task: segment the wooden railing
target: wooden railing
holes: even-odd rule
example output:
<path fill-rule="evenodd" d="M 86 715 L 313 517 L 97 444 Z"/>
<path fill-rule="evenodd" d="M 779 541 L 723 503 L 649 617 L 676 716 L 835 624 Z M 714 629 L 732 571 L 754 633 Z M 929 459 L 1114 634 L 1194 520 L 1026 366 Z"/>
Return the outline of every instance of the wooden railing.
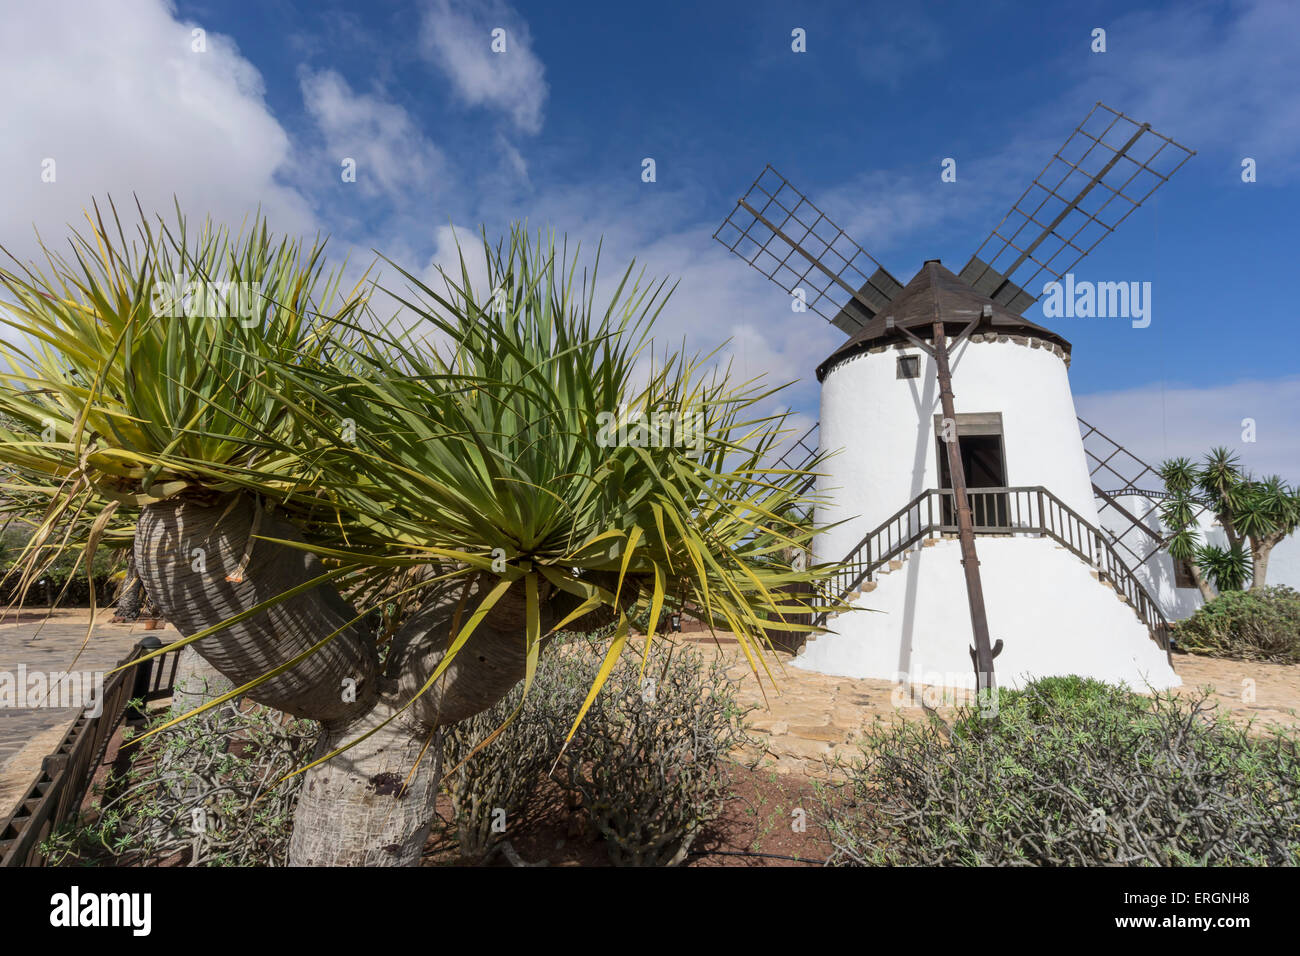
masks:
<path fill-rule="evenodd" d="M 967 489 L 976 535 L 1049 537 L 1092 566 L 1102 581 L 1109 582 L 1142 619 L 1154 641 L 1169 654 L 1169 624 L 1160 607 L 1101 532 L 1043 486 Z M 842 569 L 828 581 L 832 596 L 841 600 L 872 579 L 879 569 L 926 537 L 957 533 L 954 491 L 947 489 L 930 489 L 923 492 L 859 541 L 842 562 Z M 820 625 L 827 620 L 825 611 L 813 621 Z"/>
<path fill-rule="evenodd" d="M 128 703 L 135 698 L 149 702 L 170 696 L 179 652 L 169 652 L 144 663 L 115 673 L 104 683 L 102 707 L 98 717 L 78 716 L 56 750 L 44 758 L 41 771 L 21 797 L 12 813 L 0 823 L 0 867 L 39 866 L 44 862 L 39 847 L 53 830 L 76 815 L 96 770 L 116 729 L 124 717 L 139 718 L 144 714 L 128 713 Z M 162 644 L 155 638 L 145 638 L 117 666 L 128 665 Z"/>

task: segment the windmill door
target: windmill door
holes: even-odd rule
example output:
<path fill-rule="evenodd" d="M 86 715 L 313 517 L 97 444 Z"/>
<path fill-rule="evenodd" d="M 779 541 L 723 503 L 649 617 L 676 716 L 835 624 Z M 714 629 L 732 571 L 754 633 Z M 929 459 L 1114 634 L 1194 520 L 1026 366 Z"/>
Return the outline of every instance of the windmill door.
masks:
<path fill-rule="evenodd" d="M 1000 413 L 957 415 L 957 436 L 975 530 L 1010 528 L 1005 456 Z M 936 436 L 941 490 L 950 491 L 952 483 L 947 453 L 939 432 Z M 955 497 L 950 493 L 943 496 L 942 524 L 956 528 Z"/>

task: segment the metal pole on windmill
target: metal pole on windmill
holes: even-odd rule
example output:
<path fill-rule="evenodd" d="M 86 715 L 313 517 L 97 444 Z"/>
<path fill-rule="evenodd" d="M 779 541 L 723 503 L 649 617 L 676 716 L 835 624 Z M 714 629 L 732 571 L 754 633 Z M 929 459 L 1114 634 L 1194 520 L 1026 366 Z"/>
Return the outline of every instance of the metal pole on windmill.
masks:
<path fill-rule="evenodd" d="M 944 421 L 943 435 L 953 490 L 964 573 L 975 646 L 974 661 L 977 692 L 981 701 L 996 688 L 992 651 L 974 534 L 972 514 L 967 493 L 966 481 L 955 424 L 956 418 L 946 335 L 936 296 L 934 322 L 932 328 L 933 348 Z"/>

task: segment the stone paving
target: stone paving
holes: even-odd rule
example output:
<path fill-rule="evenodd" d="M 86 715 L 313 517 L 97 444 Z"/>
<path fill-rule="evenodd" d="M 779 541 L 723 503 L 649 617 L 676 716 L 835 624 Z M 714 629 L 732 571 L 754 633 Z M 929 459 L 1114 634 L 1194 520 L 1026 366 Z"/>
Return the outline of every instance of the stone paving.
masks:
<path fill-rule="evenodd" d="M 27 674 L 78 671 L 104 674 L 118 664 L 144 636 L 156 636 L 168 643 L 179 635 L 170 627 L 146 632 L 143 623 L 111 624 L 112 608 L 97 610 L 95 625 L 87 642 L 88 610 L 71 609 L 52 612 L 8 610 L 0 613 L 0 672 L 16 681 L 21 665 Z M 0 706 L 0 820 L 7 816 L 14 798 L 26 787 L 39 770 L 42 758 L 54 749 L 79 712 L 79 707 L 24 707 Z"/>
<path fill-rule="evenodd" d="M 731 663 L 728 673 L 739 682 L 739 701 L 758 706 L 750 715 L 751 727 L 761 735 L 763 750 L 759 761 L 780 774 L 796 773 L 817 777 L 827 776 L 827 758 L 850 758 L 858 754 L 858 742 L 869 725 L 879 722 L 923 717 L 922 702 L 948 715 L 952 708 L 943 704 L 943 689 L 896 685 L 892 681 L 838 677 L 814 673 L 790 666 L 792 654 L 777 652 L 780 667 L 771 665 L 777 687 L 765 679 L 761 688 L 734 639 L 724 635 L 717 645 L 706 634 L 688 640 L 707 656 L 720 655 Z M 1257 728 L 1300 728 L 1300 666 L 1224 660 L 1187 655 L 1174 655 L 1174 667 L 1185 683 L 1174 692 L 1182 696 L 1194 695 L 1201 687 L 1211 687 L 1211 702 L 1236 721 L 1255 720 Z"/>

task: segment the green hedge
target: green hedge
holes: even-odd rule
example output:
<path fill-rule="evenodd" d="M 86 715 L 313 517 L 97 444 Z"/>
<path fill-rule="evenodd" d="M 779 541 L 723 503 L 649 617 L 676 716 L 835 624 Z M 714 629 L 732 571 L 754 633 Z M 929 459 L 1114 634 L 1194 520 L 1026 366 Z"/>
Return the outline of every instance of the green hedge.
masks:
<path fill-rule="evenodd" d="M 1300 863 L 1300 763 L 1296 735 L 1255 736 L 1210 712 L 1203 698 L 1143 697 L 1090 680 L 1055 678 L 1037 681 L 1021 692 L 1001 692 L 997 717 L 985 719 L 973 708 L 960 710 L 953 723 L 908 721 L 869 730 L 860 758 L 842 767 L 846 782 L 822 791 L 822 814 L 834 846 L 832 862 L 841 865 L 1289 865 Z"/>
<path fill-rule="evenodd" d="M 1179 646 L 1187 652 L 1211 656 L 1282 663 L 1300 663 L 1300 594 L 1288 586 L 1273 586 L 1256 591 L 1227 591 L 1204 605 L 1190 618 L 1175 625 L 1174 636 Z"/>

